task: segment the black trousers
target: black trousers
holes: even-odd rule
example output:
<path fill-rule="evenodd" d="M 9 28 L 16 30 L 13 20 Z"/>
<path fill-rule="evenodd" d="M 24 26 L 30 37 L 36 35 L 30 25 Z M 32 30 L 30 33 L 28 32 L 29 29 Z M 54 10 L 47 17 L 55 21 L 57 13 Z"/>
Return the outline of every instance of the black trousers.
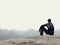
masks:
<path fill-rule="evenodd" d="M 43 27 L 41 27 L 40 30 L 40 35 L 43 35 L 43 30 L 46 34 L 50 35 L 53 35 L 54 34 L 53 31 L 50 31 Z"/>

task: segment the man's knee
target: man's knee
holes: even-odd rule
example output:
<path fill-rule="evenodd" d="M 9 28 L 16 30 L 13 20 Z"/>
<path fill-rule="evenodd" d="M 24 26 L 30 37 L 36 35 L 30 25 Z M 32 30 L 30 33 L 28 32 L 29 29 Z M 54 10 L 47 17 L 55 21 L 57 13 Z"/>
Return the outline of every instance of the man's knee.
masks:
<path fill-rule="evenodd" d="M 40 29 L 43 28 L 45 27 L 42 25 L 41 25 Z"/>

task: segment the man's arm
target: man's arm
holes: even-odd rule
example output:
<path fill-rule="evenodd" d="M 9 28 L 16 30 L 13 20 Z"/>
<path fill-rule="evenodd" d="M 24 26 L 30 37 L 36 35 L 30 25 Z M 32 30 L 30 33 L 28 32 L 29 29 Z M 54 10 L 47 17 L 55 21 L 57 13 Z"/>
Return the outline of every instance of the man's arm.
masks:
<path fill-rule="evenodd" d="M 41 28 L 45 26 L 47 26 L 47 24 L 43 24 L 45 25 L 41 25 L 39 29 L 39 33 L 41 29 Z"/>
<path fill-rule="evenodd" d="M 42 25 L 42 27 L 47 26 L 47 24 L 43 24 L 45 25 Z"/>

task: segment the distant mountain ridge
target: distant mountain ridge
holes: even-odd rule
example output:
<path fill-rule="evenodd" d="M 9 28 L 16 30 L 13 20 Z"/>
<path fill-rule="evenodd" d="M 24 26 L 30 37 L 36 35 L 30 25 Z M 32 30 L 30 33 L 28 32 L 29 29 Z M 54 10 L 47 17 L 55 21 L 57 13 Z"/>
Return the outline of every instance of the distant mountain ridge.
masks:
<path fill-rule="evenodd" d="M 38 30 L 30 29 L 27 31 L 23 31 L 11 30 L 5 30 L 7 29 L 3 30 L 0 29 L 0 40 L 2 40 L 12 38 L 23 38 L 36 36 L 40 36 L 39 33 L 39 31 Z M 55 30 L 55 35 L 60 35 L 60 30 Z"/>

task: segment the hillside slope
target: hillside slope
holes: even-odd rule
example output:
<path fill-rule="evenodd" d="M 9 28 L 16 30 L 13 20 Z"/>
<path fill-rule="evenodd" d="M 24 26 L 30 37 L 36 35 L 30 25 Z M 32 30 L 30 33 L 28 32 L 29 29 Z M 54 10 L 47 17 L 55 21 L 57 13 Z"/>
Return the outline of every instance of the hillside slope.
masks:
<path fill-rule="evenodd" d="M 60 45 L 60 36 L 36 36 L 38 37 L 26 38 L 19 38 L 11 39 L 0 41 L 0 45 Z"/>

